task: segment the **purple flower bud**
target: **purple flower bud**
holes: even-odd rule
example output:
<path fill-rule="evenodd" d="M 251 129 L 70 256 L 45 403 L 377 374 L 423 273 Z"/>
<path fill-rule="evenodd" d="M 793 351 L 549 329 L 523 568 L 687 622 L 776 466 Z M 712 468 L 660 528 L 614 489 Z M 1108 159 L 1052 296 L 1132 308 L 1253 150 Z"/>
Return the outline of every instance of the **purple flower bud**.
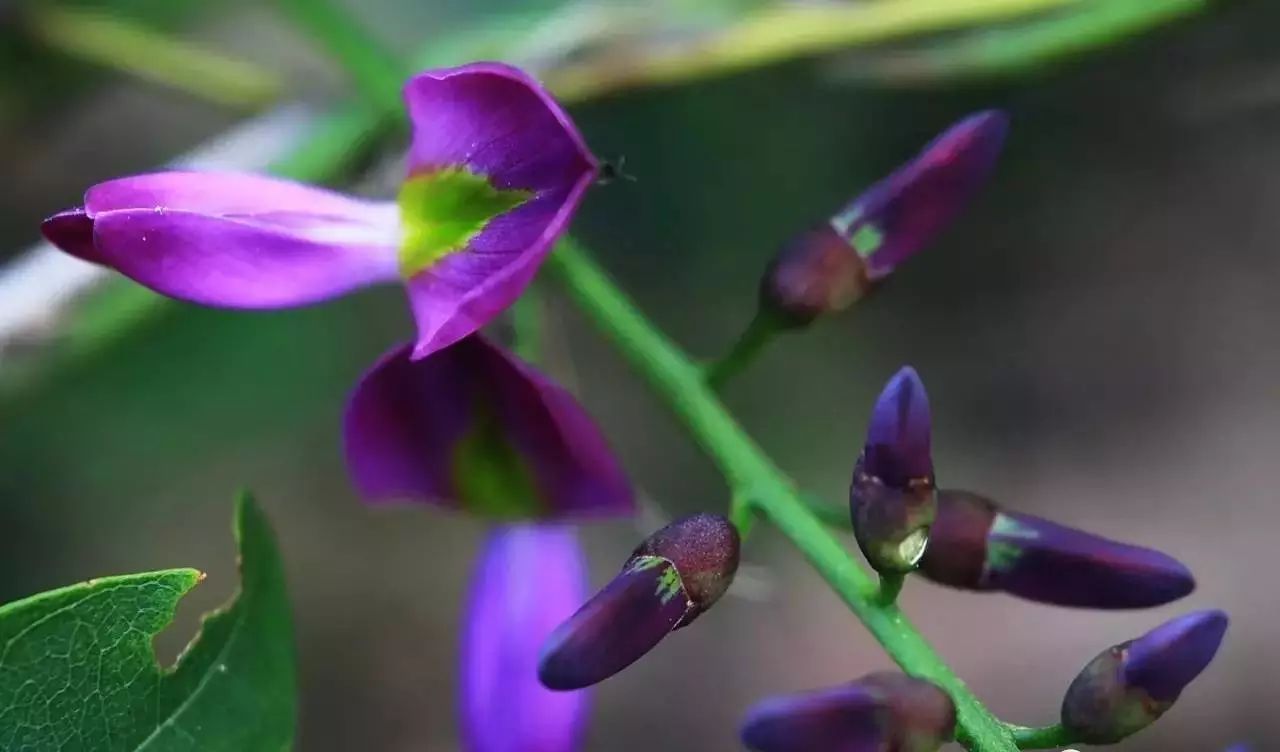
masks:
<path fill-rule="evenodd" d="M 1205 669 L 1218 650 L 1228 625 L 1228 617 L 1224 612 L 1215 610 L 1192 613 L 1167 622 L 1139 638 L 1110 648 L 1091 661 L 1068 688 L 1062 707 L 1062 724 L 1079 742 L 1110 745 L 1150 725 L 1172 706 L 1184 688 Z"/>
<path fill-rule="evenodd" d="M 584 563 L 573 530 L 567 527 L 520 525 L 495 528 L 481 554 L 471 587 L 461 651 L 461 722 L 466 752 L 572 752 L 579 747 L 587 700 L 585 692 L 561 693 L 548 690 L 536 680 L 540 645 L 559 622 L 571 614 L 584 595 L 586 575 Z"/>
<path fill-rule="evenodd" d="M 920 571 L 932 581 L 958 588 L 982 591 L 999 590 L 1033 601 L 1057 605 L 1101 609 L 1144 608 L 1163 604 L 1190 594 L 1196 583 L 1184 565 L 1161 552 L 1109 540 L 1029 515 L 1006 511 L 985 497 L 965 491 L 942 490 L 937 493 L 938 509 Z"/>
<path fill-rule="evenodd" d="M 871 286 L 865 263 L 846 239 L 841 237 L 828 223 L 801 233 L 783 245 L 760 280 L 759 305 L 762 311 L 767 311 L 785 327 L 804 327 L 820 316 L 841 311 L 866 294 Z"/>
<path fill-rule="evenodd" d="M 924 553 L 935 512 L 935 491 L 930 445 L 931 422 L 927 394 L 916 372 L 909 366 L 901 369 L 887 384 L 873 409 L 864 450 L 856 465 L 850 491 L 850 510 L 856 539 L 868 560 L 877 571 L 900 573 L 913 570 Z"/>
<path fill-rule="evenodd" d="M 542 683 L 551 689 L 564 690 L 589 686 L 606 679 L 639 659 L 673 630 L 687 625 L 716 601 L 728 587 L 738 566 L 740 540 L 736 529 L 725 517 L 709 514 L 699 514 L 676 521 L 653 534 L 634 551 L 618 576 L 555 630 L 544 646 L 538 672 Z"/>
<path fill-rule="evenodd" d="M 955 707 L 948 695 L 930 682 L 891 672 L 880 672 L 838 687 L 767 699 L 749 710 L 741 734 L 743 744 L 756 752 L 931 752 L 953 738 L 956 721 Z"/>
<path fill-rule="evenodd" d="M 1008 130 L 1008 117 L 1000 111 L 986 111 L 966 117 L 938 136 L 913 159 L 863 193 L 831 219 L 831 226 L 847 240 L 865 261 L 868 278 L 875 281 L 887 276 L 899 265 L 937 237 L 961 212 L 991 172 Z"/>

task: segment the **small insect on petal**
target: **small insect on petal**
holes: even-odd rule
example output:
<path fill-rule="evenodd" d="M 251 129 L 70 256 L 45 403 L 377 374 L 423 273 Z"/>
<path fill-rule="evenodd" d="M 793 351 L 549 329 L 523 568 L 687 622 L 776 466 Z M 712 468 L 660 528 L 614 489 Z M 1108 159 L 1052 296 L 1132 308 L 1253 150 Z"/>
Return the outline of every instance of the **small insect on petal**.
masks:
<path fill-rule="evenodd" d="M 723 516 L 699 514 L 676 521 L 646 539 L 633 553 L 618 576 L 555 630 L 544 646 L 538 674 L 545 687 L 561 690 L 576 689 L 600 682 L 635 662 L 673 630 L 687 625 L 717 601 L 730 584 L 738 565 L 740 542 L 736 529 Z"/>
<path fill-rule="evenodd" d="M 1109 744 L 1117 742 L 1153 723 L 1171 707 L 1188 684 L 1208 666 L 1220 646 L 1228 625 L 1228 616 L 1221 611 L 1200 611 L 1171 620 L 1135 640 L 1119 644 L 1103 652 L 1086 666 L 1069 687 L 1062 705 L 1062 724 L 1074 738 L 1089 744 Z"/>

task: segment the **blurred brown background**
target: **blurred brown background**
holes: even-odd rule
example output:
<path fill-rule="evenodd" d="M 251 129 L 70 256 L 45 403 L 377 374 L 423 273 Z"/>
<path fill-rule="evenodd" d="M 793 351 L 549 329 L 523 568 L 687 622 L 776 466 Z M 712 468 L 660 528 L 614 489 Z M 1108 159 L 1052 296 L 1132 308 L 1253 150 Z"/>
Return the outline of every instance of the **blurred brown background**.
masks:
<path fill-rule="evenodd" d="M 857 76 L 858 58 L 799 62 L 687 86 L 622 93 L 573 111 L 597 153 L 623 156 L 635 180 L 595 190 L 574 226 L 648 313 L 696 354 L 715 355 L 752 313 L 756 277 L 777 243 L 904 159 L 948 122 L 976 108 L 1007 107 L 1015 125 L 997 177 L 959 226 L 850 314 L 783 341 L 727 392 L 742 421 L 801 483 L 835 503 L 842 501 L 868 409 L 882 381 L 903 362 L 916 365 L 928 385 L 935 412 L 938 473 L 945 484 L 982 490 L 1013 507 L 1170 552 L 1194 569 L 1200 589 L 1184 602 L 1146 613 L 1083 613 L 908 583 L 904 608 L 976 691 L 1009 721 L 1052 722 L 1065 685 L 1094 653 L 1187 609 L 1224 607 L 1234 620 L 1223 653 L 1159 724 L 1116 748 L 1127 752 L 1214 751 L 1241 740 L 1267 751 L 1280 745 L 1280 722 L 1271 706 L 1280 660 L 1270 641 L 1280 623 L 1280 582 L 1272 574 L 1280 502 L 1271 478 L 1280 455 L 1280 253 L 1280 176 L 1280 7 L 1242 2 L 1076 62 L 1011 80 L 900 90 Z M 372 357 L 411 331 L 399 291 L 386 288 L 313 309 L 258 315 L 179 307 L 78 367 L 57 372 L 0 409 L 0 602 L 95 575 L 191 565 L 211 573 L 167 638 L 181 646 L 202 612 L 234 589 L 229 499 L 239 486 L 255 488 L 276 523 L 288 568 L 302 660 L 302 750 L 456 750 L 453 690 L 458 606 L 482 523 L 430 510 L 370 511 L 358 503 L 344 475 L 336 431 L 345 392 Z M 889 662 L 786 542 L 762 525 L 746 550 L 748 587 L 596 692 L 589 750 L 735 750 L 739 714 L 763 694 L 843 681 Z M 98 74 L 87 84 L 58 83 L 32 108 L 0 121 L 4 189 L 0 231 L 6 253 L 34 241 L 40 217 L 75 202 L 84 186 L 111 175 L 148 169 L 232 125 L 237 115 L 154 86 Z M 571 383 L 604 426 L 637 481 L 668 516 L 726 504 L 721 481 L 642 385 L 570 308 L 553 306 L 552 369 Z M 342 84 L 311 47 L 254 3 L 184 17 L 186 33 L 277 68 L 317 102 Z M 463 4 L 371 2 L 367 20 L 407 48 L 463 24 L 476 9 Z M 618 523 L 584 529 L 596 584 L 610 576 L 640 535 L 633 525 Z M 19 64 L 37 65 L 40 55 L 19 49 Z"/>

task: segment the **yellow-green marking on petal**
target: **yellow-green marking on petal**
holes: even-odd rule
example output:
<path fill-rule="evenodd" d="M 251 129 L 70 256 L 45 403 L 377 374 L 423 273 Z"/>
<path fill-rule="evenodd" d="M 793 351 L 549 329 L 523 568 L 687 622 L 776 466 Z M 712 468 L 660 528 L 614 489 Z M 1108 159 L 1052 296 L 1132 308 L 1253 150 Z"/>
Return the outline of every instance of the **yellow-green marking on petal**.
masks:
<path fill-rule="evenodd" d="M 472 427 L 456 446 L 453 456 L 453 480 L 459 501 L 467 511 L 482 516 L 499 519 L 524 519 L 538 516 L 542 510 L 541 499 L 532 470 L 503 434 L 496 417 L 484 407 L 477 409 L 477 414 Z"/>
<path fill-rule="evenodd" d="M 482 231 L 491 220 L 522 205 L 533 196 L 533 192 L 524 190 L 503 190 L 494 187 L 486 177 L 473 173 L 462 167 L 451 167 L 415 176 L 405 181 L 397 199 L 405 231 L 400 252 L 400 265 L 402 276 L 409 278 L 425 270 L 444 257 L 461 250 Z"/>

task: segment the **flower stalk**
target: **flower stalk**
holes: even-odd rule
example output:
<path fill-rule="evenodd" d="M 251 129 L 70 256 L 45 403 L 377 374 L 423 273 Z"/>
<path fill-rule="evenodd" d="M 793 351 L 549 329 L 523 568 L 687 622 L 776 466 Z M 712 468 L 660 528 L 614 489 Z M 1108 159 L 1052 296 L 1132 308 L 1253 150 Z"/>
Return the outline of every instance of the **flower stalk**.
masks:
<path fill-rule="evenodd" d="M 684 424 L 688 432 L 724 475 L 733 493 L 761 516 L 768 519 L 791 541 L 906 673 L 935 682 L 955 700 L 958 713 L 958 738 L 972 752 L 1011 752 L 1018 749 L 1008 728 L 991 714 L 908 621 L 896 605 L 881 603 L 878 584 L 850 558 L 846 550 L 811 510 L 793 484 L 731 416 L 704 380 L 703 371 L 651 324 L 579 246 L 564 239 L 546 263 L 584 313 L 609 338 Z"/>

